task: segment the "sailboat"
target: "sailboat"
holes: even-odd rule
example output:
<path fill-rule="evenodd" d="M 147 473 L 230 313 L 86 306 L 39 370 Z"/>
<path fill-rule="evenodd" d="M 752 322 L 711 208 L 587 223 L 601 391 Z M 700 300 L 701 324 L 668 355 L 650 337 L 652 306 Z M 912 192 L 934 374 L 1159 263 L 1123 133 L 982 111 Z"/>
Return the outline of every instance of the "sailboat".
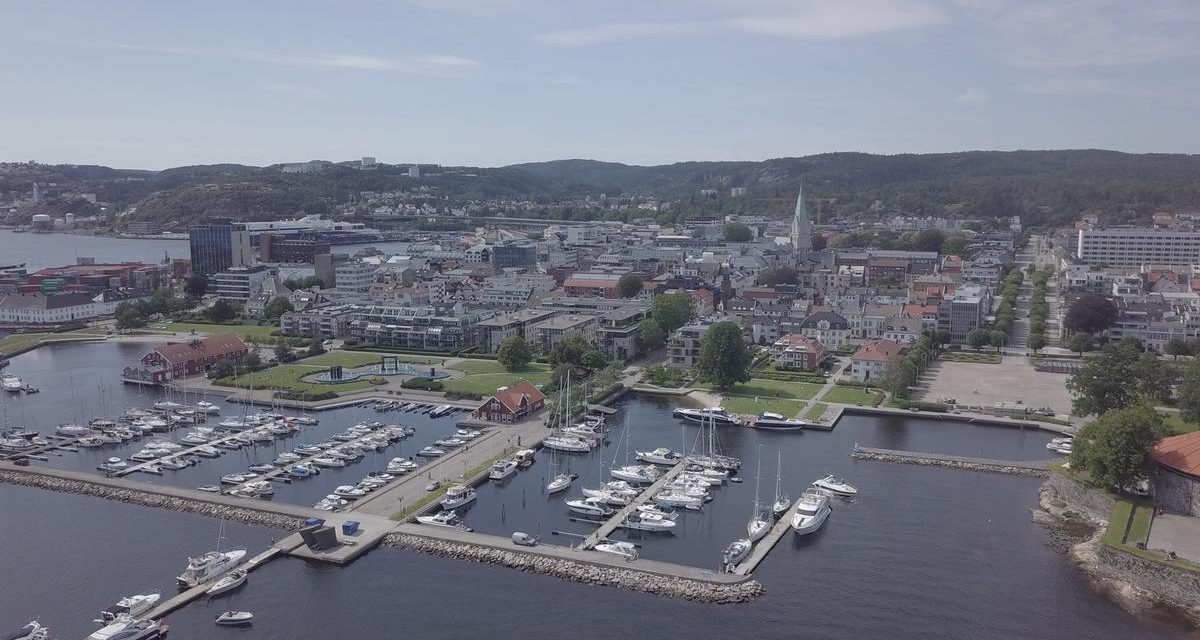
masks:
<path fill-rule="evenodd" d="M 547 485 L 546 490 L 547 494 L 553 494 L 568 489 L 571 485 L 575 477 L 573 474 L 564 473 L 559 470 L 559 466 L 557 454 L 557 449 L 551 448 L 552 455 L 550 466 L 551 472 L 555 474 Z M 555 416 L 552 416 L 552 422 L 558 420 L 560 426 L 565 426 L 569 418 L 569 407 L 562 407 L 560 412 L 558 407 L 555 407 Z"/>
<path fill-rule="evenodd" d="M 747 530 L 748 536 L 751 542 L 756 542 L 766 535 L 771 528 L 772 518 L 761 509 L 760 500 L 761 468 L 761 445 L 759 451 L 758 469 L 756 476 L 755 497 L 752 517 L 747 525 Z"/>
<path fill-rule="evenodd" d="M 571 453 L 585 453 L 591 451 L 595 445 L 594 441 L 583 437 L 564 433 L 561 428 L 556 428 L 552 435 L 542 440 L 543 447 L 554 451 L 561 451 Z M 570 376 L 568 372 L 564 389 L 565 400 L 564 405 L 565 416 L 570 417 Z"/>
<path fill-rule="evenodd" d="M 788 510 L 791 505 L 790 498 L 783 492 L 781 472 L 781 452 L 777 452 L 777 472 L 775 498 L 772 509 L 772 512 L 775 518 L 782 517 Z"/>
<path fill-rule="evenodd" d="M 615 468 L 616 456 L 620 451 L 620 446 L 614 452 L 614 468 L 610 468 L 609 472 L 611 477 L 636 485 L 653 484 L 660 474 L 659 469 L 652 464 L 640 465 L 629 465 L 630 442 L 630 435 L 629 414 L 626 412 L 623 437 L 626 462 L 625 466 Z"/>

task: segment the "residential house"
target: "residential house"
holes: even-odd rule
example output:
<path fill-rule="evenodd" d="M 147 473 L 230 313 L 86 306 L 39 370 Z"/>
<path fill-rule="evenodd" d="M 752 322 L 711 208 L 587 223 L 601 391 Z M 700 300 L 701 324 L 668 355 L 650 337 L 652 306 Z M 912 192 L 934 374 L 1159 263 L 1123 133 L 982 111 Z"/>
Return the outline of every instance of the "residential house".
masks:
<path fill-rule="evenodd" d="M 770 350 L 770 358 L 779 368 L 792 370 L 813 371 L 817 370 L 825 355 L 822 345 L 819 341 L 799 334 L 786 334 L 773 343 Z"/>
<path fill-rule="evenodd" d="M 907 345 L 898 342 L 886 340 L 880 340 L 860 346 L 851 357 L 850 377 L 855 380 L 863 382 L 877 382 L 884 377 L 888 363 L 893 358 L 901 354 L 907 349 Z"/>
<path fill-rule="evenodd" d="M 850 338 L 851 327 L 845 317 L 833 312 L 824 311 L 811 314 L 800 324 L 800 333 L 804 336 L 818 340 L 824 347 L 835 350 L 840 349 Z"/>

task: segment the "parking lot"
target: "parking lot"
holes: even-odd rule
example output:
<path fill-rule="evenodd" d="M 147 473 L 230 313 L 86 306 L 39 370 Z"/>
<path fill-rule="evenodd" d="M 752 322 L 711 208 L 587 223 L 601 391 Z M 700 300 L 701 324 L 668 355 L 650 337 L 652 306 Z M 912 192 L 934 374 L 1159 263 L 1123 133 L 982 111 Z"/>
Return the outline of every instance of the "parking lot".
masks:
<path fill-rule="evenodd" d="M 922 377 L 920 388 L 914 395 L 914 399 L 932 402 L 945 398 L 953 398 L 960 404 L 975 406 L 990 406 L 1001 402 L 1020 403 L 1034 408 L 1049 407 L 1059 414 L 1069 413 L 1072 405 L 1065 384 L 1067 375 L 1037 371 L 1024 356 L 1009 356 L 1005 355 L 1000 364 L 991 364 L 956 362 L 937 362 Z"/>

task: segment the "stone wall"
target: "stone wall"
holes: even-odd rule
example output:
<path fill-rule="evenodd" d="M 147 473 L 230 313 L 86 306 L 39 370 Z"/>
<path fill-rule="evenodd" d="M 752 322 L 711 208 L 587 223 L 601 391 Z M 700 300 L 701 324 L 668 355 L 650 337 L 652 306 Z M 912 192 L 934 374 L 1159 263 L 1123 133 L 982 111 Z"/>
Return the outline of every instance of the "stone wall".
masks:
<path fill-rule="evenodd" d="M 1095 523 L 1106 523 L 1116 503 L 1116 499 L 1107 493 L 1082 484 L 1060 474 L 1051 474 L 1049 478 L 1042 486 L 1042 492 L 1048 496 L 1051 500 L 1056 499 L 1063 503 L 1062 509 L 1079 513 Z"/>
<path fill-rule="evenodd" d="M 873 451 L 856 450 L 850 454 L 852 458 L 860 460 L 868 460 L 924 466 L 935 466 L 982 472 L 996 473 L 1010 475 L 1023 475 L 1039 477 L 1045 477 L 1050 473 L 1045 470 L 976 461 L 948 459 L 944 457 L 924 457 L 920 454 L 902 455 L 895 455 Z"/>
<path fill-rule="evenodd" d="M 1171 511 L 1193 516 L 1200 515 L 1200 482 L 1177 473 L 1160 467 L 1154 474 L 1154 494 L 1156 503 Z"/>
<path fill-rule="evenodd" d="M 1096 570 L 1106 578 L 1132 586 L 1153 604 L 1177 609 L 1192 620 L 1194 624 L 1200 624 L 1200 575 L 1141 558 L 1133 554 L 1100 544 L 1097 550 L 1099 562 Z"/>

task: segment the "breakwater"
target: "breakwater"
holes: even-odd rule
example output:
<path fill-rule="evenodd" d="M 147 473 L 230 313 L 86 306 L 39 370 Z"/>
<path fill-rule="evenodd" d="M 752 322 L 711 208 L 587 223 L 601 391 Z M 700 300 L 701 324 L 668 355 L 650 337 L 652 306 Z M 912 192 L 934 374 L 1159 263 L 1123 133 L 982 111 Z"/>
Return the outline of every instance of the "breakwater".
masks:
<path fill-rule="evenodd" d="M 679 576 L 671 576 L 629 568 L 558 557 L 537 552 L 532 549 L 510 550 L 476 543 L 436 539 L 396 532 L 385 537 L 384 545 L 395 548 L 416 551 L 436 556 L 502 566 L 525 572 L 536 573 L 580 583 L 611 587 L 701 602 L 722 604 L 747 602 L 765 593 L 761 583 L 753 580 L 734 582 L 712 582 Z"/>
<path fill-rule="evenodd" d="M 859 460 L 868 460 L 925 466 L 937 466 L 964 470 L 1012 475 L 1022 475 L 1040 477 L 1050 476 L 1046 462 L 1034 461 L 1011 461 L 903 451 L 861 447 L 855 446 L 849 457 Z"/>
<path fill-rule="evenodd" d="M 54 491 L 102 498 L 119 502 L 188 513 L 229 520 L 270 528 L 293 531 L 300 529 L 303 523 L 303 518 L 235 505 L 231 505 L 143 490 L 36 473 L 0 469 L 0 482 Z"/>

